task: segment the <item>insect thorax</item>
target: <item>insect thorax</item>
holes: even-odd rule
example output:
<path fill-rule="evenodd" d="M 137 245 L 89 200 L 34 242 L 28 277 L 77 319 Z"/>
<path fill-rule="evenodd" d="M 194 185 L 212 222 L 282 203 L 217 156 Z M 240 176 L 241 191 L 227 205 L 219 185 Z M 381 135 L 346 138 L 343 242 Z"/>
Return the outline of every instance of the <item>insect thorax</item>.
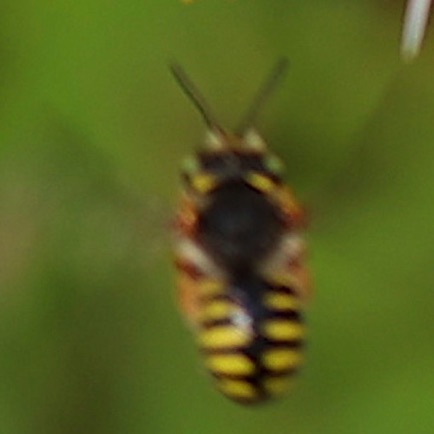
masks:
<path fill-rule="evenodd" d="M 253 188 L 242 179 L 234 179 L 224 183 L 209 194 L 207 207 L 199 214 L 197 235 L 198 240 L 221 266 L 232 273 L 238 273 L 255 268 L 276 245 L 283 231 L 283 225 L 277 208 L 267 200 L 266 196 Z"/>
<path fill-rule="evenodd" d="M 193 164 L 183 173 L 187 189 L 195 199 L 197 206 L 197 215 L 196 238 L 199 243 L 210 255 L 217 264 L 231 274 L 253 270 L 275 247 L 285 229 L 285 225 L 279 208 L 268 196 L 267 192 L 256 185 L 255 180 L 260 179 L 264 182 L 280 186 L 282 182 L 279 175 L 269 164 L 270 155 L 262 142 L 263 147 L 259 149 L 249 145 L 244 137 L 237 141 L 236 137 L 223 143 L 222 148 L 200 150 L 193 159 Z M 259 141 L 259 136 L 255 135 L 255 140 Z"/>

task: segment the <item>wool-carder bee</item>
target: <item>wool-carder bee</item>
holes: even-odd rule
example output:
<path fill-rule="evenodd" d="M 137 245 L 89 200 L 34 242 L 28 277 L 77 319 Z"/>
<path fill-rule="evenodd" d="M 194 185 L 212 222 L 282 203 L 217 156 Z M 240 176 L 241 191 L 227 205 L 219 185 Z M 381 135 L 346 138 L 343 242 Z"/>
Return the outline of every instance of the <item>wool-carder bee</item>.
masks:
<path fill-rule="evenodd" d="M 303 349 L 305 338 L 305 327 L 302 310 L 307 298 L 309 278 L 305 263 L 305 244 L 302 237 L 305 217 L 291 190 L 282 180 L 283 163 L 271 152 L 253 125 L 260 108 L 274 90 L 287 68 L 287 60 L 282 58 L 277 64 L 260 89 L 239 128 L 233 133 L 228 132 L 218 123 L 198 90 L 178 64 L 171 66 L 173 75 L 201 113 L 208 127 L 203 147 L 186 160 L 182 173 L 183 189 L 180 204 L 174 223 L 175 259 L 178 275 L 179 303 L 183 313 L 191 324 L 207 369 L 215 379 L 216 387 L 230 399 L 247 404 L 261 402 L 284 391 L 303 362 Z"/>

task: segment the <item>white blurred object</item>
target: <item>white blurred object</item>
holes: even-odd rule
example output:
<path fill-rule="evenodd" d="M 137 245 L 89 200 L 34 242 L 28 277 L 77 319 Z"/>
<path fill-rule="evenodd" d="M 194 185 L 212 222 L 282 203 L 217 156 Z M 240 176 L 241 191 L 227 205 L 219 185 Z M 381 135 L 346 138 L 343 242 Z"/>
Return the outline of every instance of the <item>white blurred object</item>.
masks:
<path fill-rule="evenodd" d="M 420 51 L 426 29 L 430 8 L 431 0 L 408 0 L 404 19 L 401 46 L 401 54 L 404 60 L 409 61 L 413 60 L 418 55 Z"/>

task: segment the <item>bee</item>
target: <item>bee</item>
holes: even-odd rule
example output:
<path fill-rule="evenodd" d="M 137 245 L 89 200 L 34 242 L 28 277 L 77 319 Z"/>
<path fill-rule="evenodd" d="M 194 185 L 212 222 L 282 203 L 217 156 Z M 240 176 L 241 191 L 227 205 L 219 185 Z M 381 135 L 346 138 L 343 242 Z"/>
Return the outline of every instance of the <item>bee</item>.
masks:
<path fill-rule="evenodd" d="M 170 66 L 174 77 L 202 115 L 207 127 L 204 145 L 192 156 L 186 159 L 182 173 L 183 189 L 178 210 L 174 222 L 174 248 L 177 273 L 180 309 L 192 327 L 206 367 L 214 378 L 216 387 L 227 397 L 239 403 L 250 404 L 262 402 L 285 391 L 293 376 L 303 363 L 303 350 L 305 339 L 305 327 L 302 310 L 307 297 L 309 278 L 305 262 L 305 243 L 302 235 L 305 224 L 304 213 L 290 189 L 282 180 L 283 162 L 268 149 L 266 144 L 253 125 L 259 110 L 275 88 L 287 69 L 287 59 L 282 59 L 276 65 L 259 90 L 247 113 L 233 134 L 220 126 L 199 91 L 180 66 L 176 64 Z"/>

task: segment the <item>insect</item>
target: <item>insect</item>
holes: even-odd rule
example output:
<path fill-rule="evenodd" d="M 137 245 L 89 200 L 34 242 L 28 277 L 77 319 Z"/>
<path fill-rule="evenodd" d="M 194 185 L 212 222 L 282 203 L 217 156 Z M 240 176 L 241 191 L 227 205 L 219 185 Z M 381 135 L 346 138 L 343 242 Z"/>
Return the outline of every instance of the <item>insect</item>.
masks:
<path fill-rule="evenodd" d="M 287 59 L 281 59 L 261 87 L 238 129 L 233 133 L 228 132 L 217 122 L 199 91 L 179 65 L 172 65 L 171 70 L 179 84 L 201 113 L 208 128 L 203 147 L 185 161 L 182 173 L 183 187 L 179 208 L 174 221 L 175 261 L 177 272 L 180 309 L 192 326 L 206 367 L 215 379 L 216 387 L 231 400 L 247 404 L 258 403 L 285 391 L 292 377 L 302 364 L 305 329 L 302 311 L 308 289 L 309 278 L 305 263 L 305 245 L 302 235 L 304 224 L 303 212 L 290 189 L 282 180 L 283 164 L 269 149 L 253 125 L 259 110 L 275 88 L 287 68 Z"/>

